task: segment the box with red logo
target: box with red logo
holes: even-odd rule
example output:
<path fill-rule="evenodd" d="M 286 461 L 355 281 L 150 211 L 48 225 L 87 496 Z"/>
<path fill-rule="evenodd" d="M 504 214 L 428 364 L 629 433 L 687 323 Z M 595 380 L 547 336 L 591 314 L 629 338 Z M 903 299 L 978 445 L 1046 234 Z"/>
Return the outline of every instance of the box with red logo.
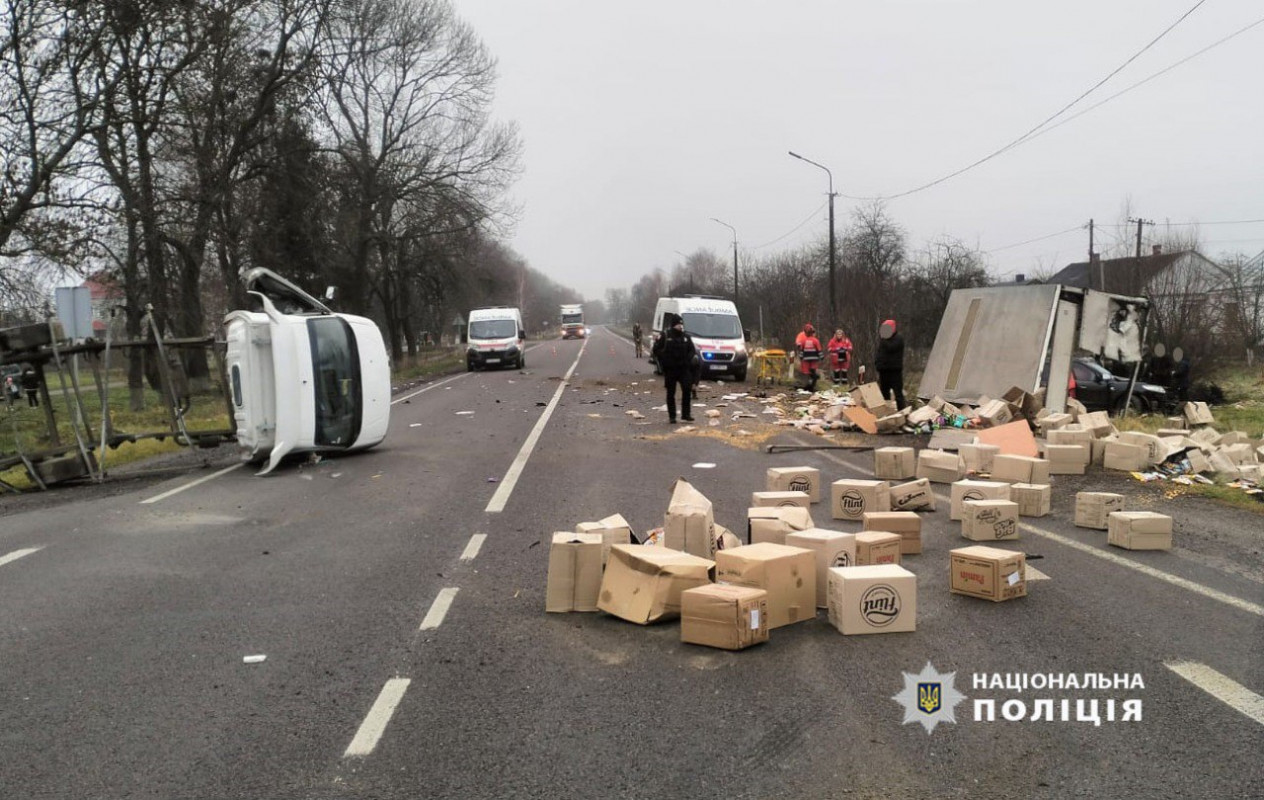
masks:
<path fill-rule="evenodd" d="M 900 548 L 902 537 L 897 533 L 882 531 L 861 531 L 855 535 L 856 539 L 856 558 L 855 565 L 900 564 Z"/>
<path fill-rule="evenodd" d="M 916 629 L 917 596 L 915 575 L 899 565 L 885 564 L 862 566 L 831 568 L 828 574 L 828 615 L 830 623 L 841 633 L 847 635 L 901 632 L 910 632 Z"/>
<path fill-rule="evenodd" d="M 1025 569 L 1025 557 L 1024 553 L 983 546 L 970 546 L 950 551 L 950 592 L 998 602 L 1026 596 L 1027 592 Z"/>

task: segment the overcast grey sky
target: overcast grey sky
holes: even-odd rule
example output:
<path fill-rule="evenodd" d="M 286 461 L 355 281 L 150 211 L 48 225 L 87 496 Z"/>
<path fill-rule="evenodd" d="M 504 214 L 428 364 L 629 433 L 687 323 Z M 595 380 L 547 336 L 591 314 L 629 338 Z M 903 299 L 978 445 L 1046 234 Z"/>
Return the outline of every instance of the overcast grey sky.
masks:
<path fill-rule="evenodd" d="M 958 170 L 1019 137 L 1104 78 L 1197 4 L 1197 0 L 1061 0 L 1055 4 L 1005 0 L 789 0 L 780 3 L 739 0 L 606 2 L 599 0 L 452 0 L 500 62 L 495 116 L 519 123 L 525 146 L 523 175 L 511 194 L 523 210 L 509 243 L 535 268 L 595 299 L 657 267 L 668 269 L 699 246 L 731 258 L 732 233 L 708 218 L 717 217 L 735 227 L 743 260 L 797 246 L 827 235 L 827 174 L 786 154 L 791 149 L 832 169 L 836 193 L 857 196 L 893 195 Z M 1264 250 L 1264 223 L 1211 224 L 1264 219 L 1264 23 L 1195 59 L 954 179 L 887 204 L 890 215 L 908 230 L 910 249 L 946 233 L 989 252 L 994 275 L 1050 269 L 1087 258 L 1087 220 L 1097 219 L 1099 242 L 1136 232 L 1117 230 L 1125 200 L 1136 214 L 1160 223 L 1199 223 L 1206 253 Z M 1206 0 L 1186 20 L 1058 120 L 1062 120 L 1264 18 L 1262 0 Z M 840 235 L 858 201 L 839 196 L 836 207 Z"/>

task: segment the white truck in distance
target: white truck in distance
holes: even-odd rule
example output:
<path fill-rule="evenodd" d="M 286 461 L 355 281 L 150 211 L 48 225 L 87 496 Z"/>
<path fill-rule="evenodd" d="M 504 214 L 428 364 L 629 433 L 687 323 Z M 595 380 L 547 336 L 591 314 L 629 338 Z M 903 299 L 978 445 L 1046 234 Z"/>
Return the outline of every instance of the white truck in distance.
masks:
<path fill-rule="evenodd" d="M 576 304 L 561 305 L 560 313 L 562 333 L 562 339 L 577 338 L 586 338 L 587 330 L 584 320 L 582 305 Z"/>
<path fill-rule="evenodd" d="M 232 395 L 236 437 L 244 461 L 268 461 L 258 475 L 269 473 L 288 453 L 363 450 L 382 442 L 388 429 L 391 391 L 389 360 L 380 330 L 370 318 L 336 313 L 282 277 L 266 269 L 256 267 L 242 277 L 254 309 L 231 311 L 224 319 L 227 343 L 226 366 Z"/>
<path fill-rule="evenodd" d="M 729 374 L 739 381 L 744 381 L 747 375 L 748 361 L 745 333 L 734 302 L 725 299 L 697 296 L 661 297 L 657 301 L 651 327 L 655 340 L 664 332 L 664 316 L 669 312 L 683 317 L 685 330 L 692 338 L 699 354 L 699 377 Z"/>
<path fill-rule="evenodd" d="M 469 315 L 466 358 L 468 371 L 493 367 L 513 367 L 522 370 L 525 366 L 525 333 L 519 309 L 514 307 L 486 307 L 472 310 Z"/>

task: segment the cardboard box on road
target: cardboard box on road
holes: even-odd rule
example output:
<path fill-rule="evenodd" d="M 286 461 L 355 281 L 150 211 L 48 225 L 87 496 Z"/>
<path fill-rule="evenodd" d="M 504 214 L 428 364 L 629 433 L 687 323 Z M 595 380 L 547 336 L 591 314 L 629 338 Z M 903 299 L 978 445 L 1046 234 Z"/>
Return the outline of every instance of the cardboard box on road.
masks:
<path fill-rule="evenodd" d="M 992 481 L 1003 481 L 1011 483 L 1049 483 L 1049 462 L 1045 459 L 1023 456 L 1004 454 L 995 456 L 991 477 Z"/>
<path fill-rule="evenodd" d="M 681 642 L 702 645 L 729 650 L 740 650 L 768 640 L 769 634 L 767 608 L 767 593 L 761 589 L 733 585 L 710 584 L 682 591 L 681 596 Z"/>
<path fill-rule="evenodd" d="M 859 566 L 885 564 L 899 564 L 902 537 L 898 533 L 883 531 L 872 531 L 866 530 L 855 534 L 857 551 L 855 565 Z"/>
<path fill-rule="evenodd" d="M 596 533 L 601 535 L 603 540 L 602 555 L 603 566 L 607 559 L 610 547 L 615 544 L 628 544 L 633 542 L 633 535 L 629 522 L 620 514 L 615 514 L 598 521 L 592 522 L 582 522 L 577 525 L 576 531 L 582 533 Z"/>
<path fill-rule="evenodd" d="M 1011 491 L 1010 484 L 1004 482 L 964 479 L 951 484 L 951 501 L 950 520 L 957 521 L 962 519 L 962 503 L 967 500 L 982 500 L 986 499 L 1007 500 L 1011 499 Z"/>
<path fill-rule="evenodd" d="M 858 405 L 864 408 L 871 409 L 875 407 L 883 405 L 886 401 L 882 394 L 879 384 L 875 382 L 871 382 L 859 386 L 850 393 L 852 400 Z"/>
<path fill-rule="evenodd" d="M 780 491 L 805 492 L 809 495 L 810 503 L 819 503 L 821 498 L 821 481 L 819 468 L 805 467 L 774 467 L 767 470 L 767 478 L 766 489 L 771 492 Z"/>
<path fill-rule="evenodd" d="M 874 450 L 875 465 L 874 470 L 875 477 L 882 480 L 902 480 L 913 477 L 916 472 L 916 458 L 914 449 L 910 447 L 882 447 Z"/>
<path fill-rule="evenodd" d="M 1019 516 L 1038 517 L 1047 516 L 1051 510 L 1051 486 L 1047 484 L 1033 484 L 1017 483 L 1011 485 L 1011 494 L 1010 499 L 1019 504 Z"/>
<path fill-rule="evenodd" d="M 1128 431 L 1119 434 L 1119 441 L 1129 444 L 1137 445 L 1145 448 L 1147 466 L 1161 463 L 1169 454 L 1168 446 L 1160 437 L 1142 432 Z"/>
<path fill-rule="evenodd" d="M 1107 531 L 1109 516 L 1112 512 L 1124 511 L 1124 496 L 1116 493 L 1098 492 L 1078 492 L 1076 496 L 1074 522 L 1075 526 Z"/>
<path fill-rule="evenodd" d="M 777 544 L 784 544 L 785 536 L 790 532 L 806 530 L 815 526 L 808 509 L 797 506 L 790 507 L 753 507 L 748 509 L 748 543 L 770 542 Z"/>
<path fill-rule="evenodd" d="M 1104 438 L 1114 432 L 1114 427 L 1110 420 L 1109 415 L 1104 411 L 1092 412 L 1077 415 L 1077 422 L 1092 434 L 1096 438 Z"/>
<path fill-rule="evenodd" d="M 935 483 L 952 483 L 964 477 L 965 473 L 965 463 L 960 454 L 942 451 L 923 449 L 918 454 L 916 477 Z"/>
<path fill-rule="evenodd" d="M 986 546 L 970 546 L 951 550 L 950 555 L 950 592 L 998 602 L 1026 596 L 1025 554 Z"/>
<path fill-rule="evenodd" d="M 1118 441 L 1111 441 L 1106 443 L 1104 452 L 1103 465 L 1106 469 L 1129 471 L 1138 471 L 1145 470 L 1149 465 L 1148 450 L 1145 446 Z"/>
<path fill-rule="evenodd" d="M 549 556 L 546 590 L 546 612 L 553 613 L 596 611 L 602 576 L 603 537 L 598 533 L 555 532 L 552 537 Z"/>
<path fill-rule="evenodd" d="M 848 635 L 915 631 L 916 627 L 917 598 L 916 593 L 916 576 L 898 564 L 830 568 L 828 575 L 828 614 L 830 623 L 841 633 Z"/>
<path fill-rule="evenodd" d="M 935 511 L 935 496 L 931 488 L 929 480 L 922 478 L 912 481 L 892 486 L 889 492 L 891 511 Z"/>
<path fill-rule="evenodd" d="M 857 564 L 858 551 L 856 534 L 815 528 L 786 535 L 786 545 L 814 551 L 816 559 L 816 603 L 818 608 L 826 608 L 826 573 L 829 568 L 853 566 Z"/>
<path fill-rule="evenodd" d="M 1050 475 L 1065 474 L 1084 474 L 1087 466 L 1091 460 L 1091 444 L 1045 444 L 1045 459 L 1048 463 L 1048 467 Z"/>
<path fill-rule="evenodd" d="M 958 452 L 963 458 L 968 472 L 982 473 L 991 473 L 994 457 L 1000 453 L 1000 447 L 996 445 L 974 443 L 958 445 Z"/>
<path fill-rule="evenodd" d="M 1173 520 L 1170 516 L 1153 512 L 1141 511 L 1117 511 L 1110 514 L 1108 520 L 1108 544 L 1131 550 L 1170 550 L 1172 545 Z"/>
<path fill-rule="evenodd" d="M 816 555 L 812 550 L 769 543 L 760 543 L 718 552 L 716 562 L 716 578 L 720 582 L 763 589 L 767 592 L 768 628 L 773 629 L 816 617 Z"/>
<path fill-rule="evenodd" d="M 750 507 L 783 507 L 798 506 L 804 508 L 809 508 L 811 501 L 810 496 L 807 492 L 799 491 L 757 491 L 751 493 Z"/>
<path fill-rule="evenodd" d="M 713 507 L 711 501 L 684 479 L 678 479 L 673 486 L 672 494 L 664 520 L 665 543 L 667 548 L 686 552 L 699 557 L 710 559 L 716 551 L 716 536 L 714 526 Z"/>
<path fill-rule="evenodd" d="M 715 562 L 668 548 L 649 545 L 613 545 L 601 583 L 597 607 L 605 613 L 642 625 L 679 616 L 682 591 L 711 583 L 715 572 Z"/>
<path fill-rule="evenodd" d="M 993 427 L 1005 424 L 1014 419 L 1014 410 L 1005 400 L 992 400 L 977 409 L 977 416 L 988 425 Z"/>
<path fill-rule="evenodd" d="M 889 532 L 899 534 L 901 538 L 901 546 L 900 551 L 902 555 L 917 554 L 922 552 L 921 533 L 921 519 L 914 512 L 866 512 L 863 516 L 863 529 Z"/>
<path fill-rule="evenodd" d="M 1055 430 L 1050 430 L 1046 436 L 1047 443 L 1053 445 L 1083 445 L 1090 448 L 1094 437 L 1092 432 L 1077 424 L 1073 427 L 1068 426 Z"/>
<path fill-rule="evenodd" d="M 973 541 L 1013 540 L 1018 538 L 1018 504 L 1009 500 L 970 500 L 963 503 L 962 536 Z"/>
<path fill-rule="evenodd" d="M 860 520 L 866 512 L 890 510 L 890 484 L 885 481 L 857 480 L 844 479 L 836 481 L 832 484 L 832 519 Z"/>

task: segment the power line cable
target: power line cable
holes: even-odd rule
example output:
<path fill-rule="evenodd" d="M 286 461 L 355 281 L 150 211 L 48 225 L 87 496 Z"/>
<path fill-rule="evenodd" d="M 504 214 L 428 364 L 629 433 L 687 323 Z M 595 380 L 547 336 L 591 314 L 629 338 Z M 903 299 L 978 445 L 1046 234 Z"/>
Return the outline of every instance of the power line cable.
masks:
<path fill-rule="evenodd" d="M 1033 138 L 1043 128 L 1095 91 L 1147 51 L 1207 1 L 1200 0 L 1137 52 L 1086 91 L 1022 135 L 996 150 L 966 166 L 923 185 L 896 194 L 873 196 L 855 196 L 839 194 L 848 199 L 863 201 L 897 199 L 931 188 L 977 167 Z"/>
<path fill-rule="evenodd" d="M 988 254 L 1014 248 L 1079 231 L 1083 230 L 1087 226 L 1083 225 L 1079 225 L 1072 228 L 1038 237 L 1024 241 L 982 251 L 983 253 Z"/>
<path fill-rule="evenodd" d="M 768 242 L 753 247 L 748 249 L 754 250 L 758 250 L 776 243 L 784 239 L 798 231 L 814 218 L 828 203 L 828 201 L 819 206 L 801 222 L 788 232 Z"/>

